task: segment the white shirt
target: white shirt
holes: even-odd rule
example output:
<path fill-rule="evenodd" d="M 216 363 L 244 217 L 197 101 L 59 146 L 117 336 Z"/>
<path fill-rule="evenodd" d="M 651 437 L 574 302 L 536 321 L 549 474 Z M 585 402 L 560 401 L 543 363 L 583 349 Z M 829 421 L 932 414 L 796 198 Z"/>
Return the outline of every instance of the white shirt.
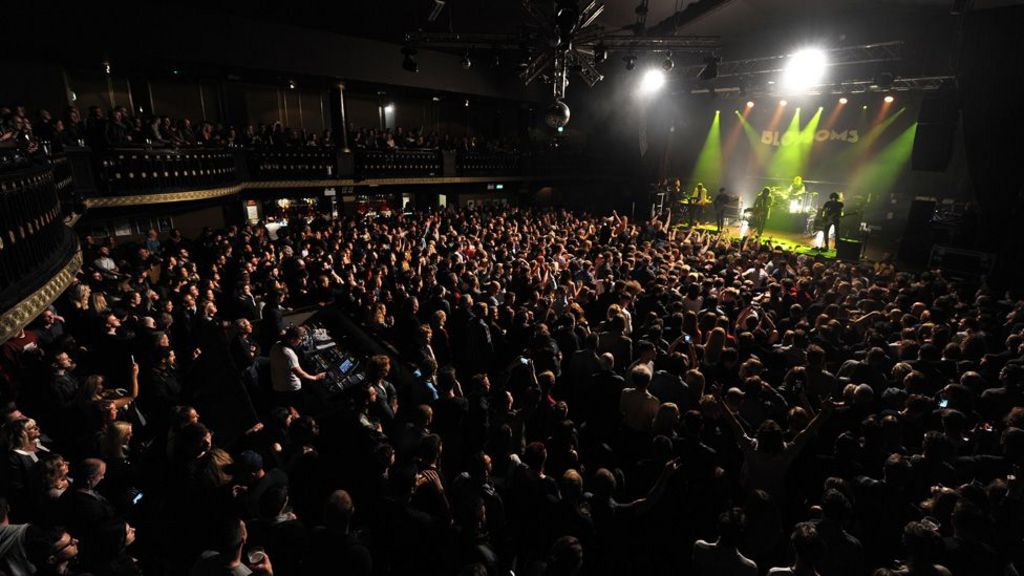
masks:
<path fill-rule="evenodd" d="M 302 385 L 301 380 L 294 372 L 294 368 L 299 367 L 298 357 L 292 349 L 279 341 L 273 345 L 269 354 L 271 370 L 272 390 L 279 392 L 292 392 L 301 390 Z"/>

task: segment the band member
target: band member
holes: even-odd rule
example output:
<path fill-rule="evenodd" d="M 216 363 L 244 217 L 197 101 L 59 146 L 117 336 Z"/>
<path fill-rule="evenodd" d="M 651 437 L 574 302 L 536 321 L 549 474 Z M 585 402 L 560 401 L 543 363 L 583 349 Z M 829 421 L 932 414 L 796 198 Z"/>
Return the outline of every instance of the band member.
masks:
<path fill-rule="evenodd" d="M 806 187 L 803 182 L 802 176 L 796 176 L 793 180 L 791 184 L 788 189 L 788 195 L 790 198 L 799 197 L 806 193 Z"/>
<path fill-rule="evenodd" d="M 755 199 L 753 206 L 753 225 L 758 236 L 762 235 L 770 212 L 771 204 L 771 189 L 765 186 Z"/>
<path fill-rule="evenodd" d="M 726 210 L 728 205 L 736 199 L 726 193 L 726 189 L 724 187 L 719 189 L 718 193 L 713 201 L 713 205 L 715 213 L 717 230 L 720 232 L 724 229 L 724 223 Z"/>
<path fill-rule="evenodd" d="M 702 208 L 708 201 L 708 194 L 707 190 L 702 183 L 698 183 L 692 193 L 687 200 L 687 206 L 689 222 L 691 229 L 699 219 Z"/>
<path fill-rule="evenodd" d="M 826 203 L 822 205 L 820 217 L 822 222 L 821 227 L 824 233 L 824 249 L 829 250 L 829 239 L 830 233 L 833 227 L 835 228 L 836 237 L 838 242 L 839 230 L 839 225 L 843 212 L 844 205 L 841 199 L 840 193 L 832 193 Z"/>

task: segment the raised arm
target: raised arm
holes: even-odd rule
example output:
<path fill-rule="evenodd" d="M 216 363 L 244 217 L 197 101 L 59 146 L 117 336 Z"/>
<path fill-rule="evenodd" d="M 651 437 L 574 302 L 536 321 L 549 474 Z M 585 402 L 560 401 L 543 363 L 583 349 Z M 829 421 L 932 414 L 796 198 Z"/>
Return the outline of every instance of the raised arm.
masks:
<path fill-rule="evenodd" d="M 133 361 L 131 367 L 129 395 L 112 400 L 117 409 L 120 409 L 131 404 L 134 400 L 138 398 L 139 392 L 139 374 L 140 368 L 138 364 Z"/>
<path fill-rule="evenodd" d="M 727 424 L 733 432 L 737 443 L 744 442 L 751 442 L 751 440 L 734 414 L 721 397 L 718 398 L 719 405 L 724 415 Z"/>
<path fill-rule="evenodd" d="M 836 405 L 831 399 L 826 399 L 822 402 L 820 411 L 818 412 L 804 429 L 797 434 L 792 443 L 796 449 L 801 449 L 812 436 L 817 432 L 832 413 Z"/>

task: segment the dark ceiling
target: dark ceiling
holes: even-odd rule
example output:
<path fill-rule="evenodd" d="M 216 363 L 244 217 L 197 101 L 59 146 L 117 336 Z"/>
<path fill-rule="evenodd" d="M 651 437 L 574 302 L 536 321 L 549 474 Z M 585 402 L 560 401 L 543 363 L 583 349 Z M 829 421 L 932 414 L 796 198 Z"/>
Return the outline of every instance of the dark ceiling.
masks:
<path fill-rule="evenodd" d="M 721 36 L 726 57 L 750 57 L 786 53 L 796 45 L 812 42 L 835 46 L 895 40 L 934 42 L 936 46 L 951 38 L 956 22 L 949 15 L 951 0 L 647 0 L 646 30 L 650 33 Z M 252 0 L 243 2 L 220 0 L 186 0 L 182 3 L 203 11 L 226 14 L 346 35 L 401 43 L 406 33 L 418 30 L 433 32 L 515 32 L 524 24 L 523 0 L 446 0 L 435 21 L 427 21 L 436 0 L 344 0 L 327 2 L 312 0 Z M 637 21 L 637 9 L 642 0 L 604 0 L 605 11 L 597 22 L 607 30 L 629 34 Z"/>

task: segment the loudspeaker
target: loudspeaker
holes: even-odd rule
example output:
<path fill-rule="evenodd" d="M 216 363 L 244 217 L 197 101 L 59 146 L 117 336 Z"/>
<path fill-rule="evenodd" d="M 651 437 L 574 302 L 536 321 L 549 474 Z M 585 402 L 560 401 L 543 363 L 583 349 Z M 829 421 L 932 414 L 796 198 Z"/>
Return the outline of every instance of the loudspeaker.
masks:
<path fill-rule="evenodd" d="M 911 160 L 913 170 L 943 172 L 951 159 L 958 115 L 956 100 L 952 93 L 945 93 L 922 100 L 918 118 L 918 124 L 915 134 Z"/>
<path fill-rule="evenodd" d="M 936 245 L 932 248 L 929 261 L 929 268 L 940 268 L 951 277 L 956 278 L 960 277 L 973 278 L 990 275 L 995 267 L 996 258 L 994 254 Z"/>
<path fill-rule="evenodd" d="M 855 262 L 859 261 L 862 253 L 862 242 L 855 240 L 840 238 L 836 238 L 836 257 L 841 260 L 851 262 Z"/>
<path fill-rule="evenodd" d="M 898 256 L 900 261 L 917 266 L 924 266 L 928 260 L 932 243 L 931 223 L 935 210 L 935 200 L 930 198 L 915 198 L 912 203 L 907 217 L 905 230 L 901 241 Z"/>

